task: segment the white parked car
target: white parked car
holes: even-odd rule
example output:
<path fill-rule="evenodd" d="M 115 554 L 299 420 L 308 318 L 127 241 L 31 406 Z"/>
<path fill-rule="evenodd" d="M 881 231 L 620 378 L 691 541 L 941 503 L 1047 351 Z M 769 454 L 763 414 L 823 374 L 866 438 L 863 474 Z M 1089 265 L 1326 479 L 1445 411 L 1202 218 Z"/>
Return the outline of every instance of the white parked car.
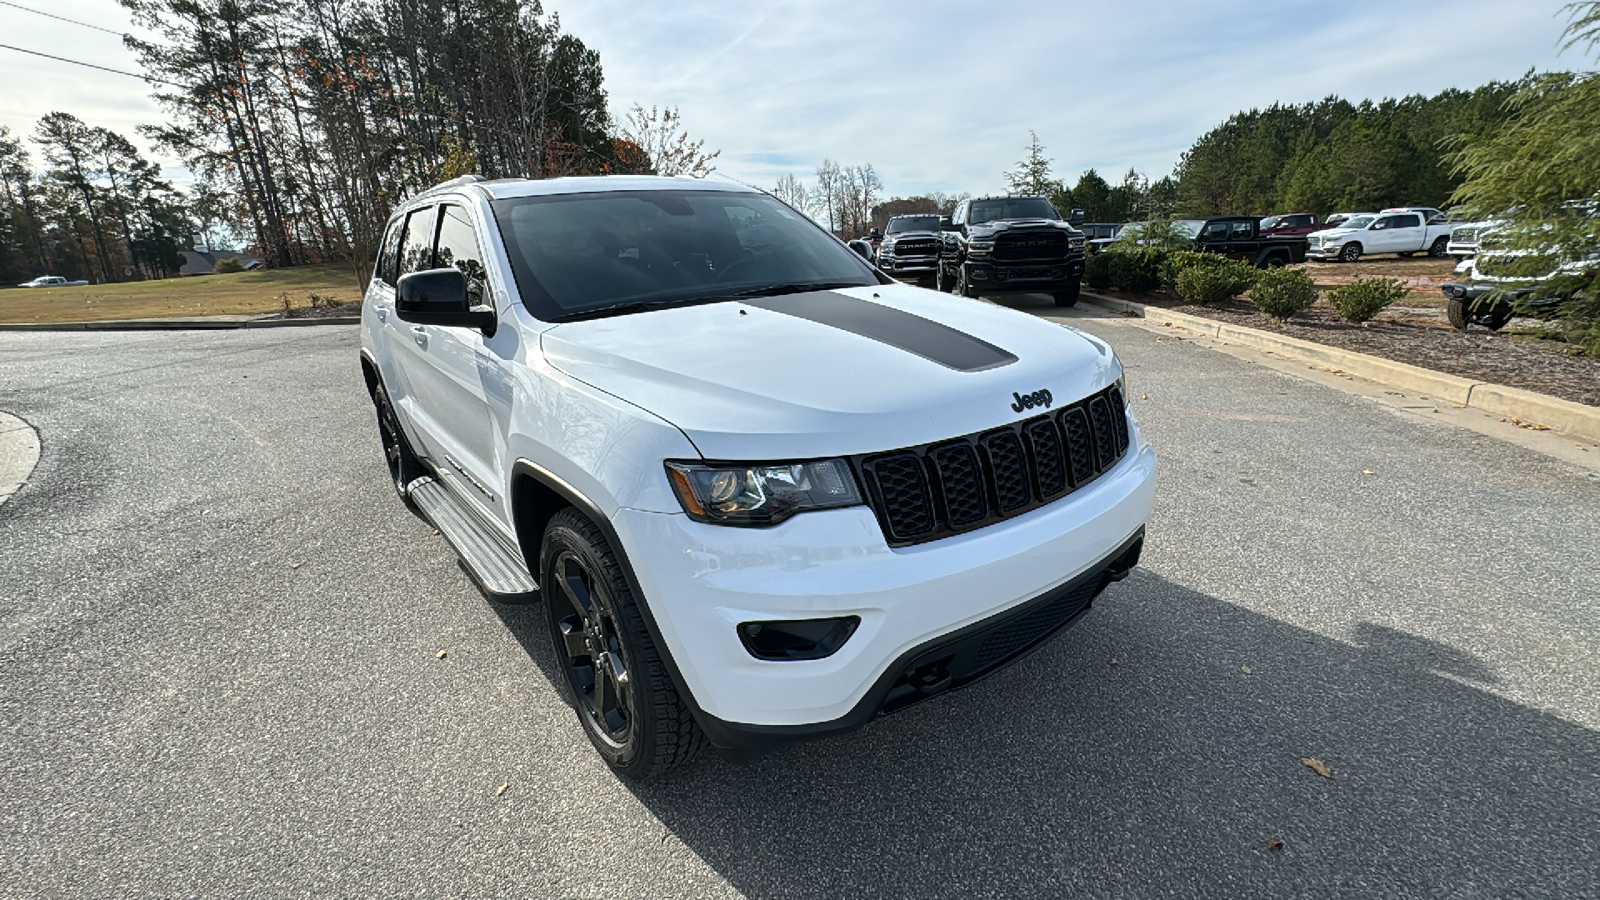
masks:
<path fill-rule="evenodd" d="M 999 670 L 1079 619 L 1094 598 L 1136 564 L 1153 504 L 1155 458 L 1129 411 L 1120 360 L 1100 339 L 1015 310 L 894 282 L 828 233 L 772 197 L 737 185 L 646 176 L 485 182 L 468 176 L 408 200 L 389 222 L 363 308 L 361 360 L 395 489 L 438 527 L 484 592 L 497 601 L 543 600 L 559 677 L 591 742 L 618 773 L 645 778 L 686 760 L 707 744 L 741 750 L 844 731 Z"/>
<path fill-rule="evenodd" d="M 1307 255 L 1310 259 L 1353 262 L 1365 255 L 1392 253 L 1407 256 L 1423 251 L 1434 257 L 1445 257 L 1452 224 L 1439 211 L 1421 207 L 1391 209 L 1375 214 L 1356 215 L 1333 228 L 1310 233 Z"/>
<path fill-rule="evenodd" d="M 85 286 L 89 282 L 82 280 L 70 281 L 60 276 L 42 276 L 17 286 L 25 288 L 39 288 Z"/>

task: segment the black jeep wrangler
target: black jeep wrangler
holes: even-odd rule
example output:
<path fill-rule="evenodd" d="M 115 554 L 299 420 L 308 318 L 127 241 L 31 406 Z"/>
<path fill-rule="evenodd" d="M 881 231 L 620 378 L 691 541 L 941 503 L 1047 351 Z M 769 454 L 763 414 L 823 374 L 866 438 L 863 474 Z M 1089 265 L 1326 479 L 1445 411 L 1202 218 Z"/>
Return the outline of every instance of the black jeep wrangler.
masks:
<path fill-rule="evenodd" d="M 1064 221 L 1047 199 L 1041 197 L 1012 196 L 964 200 L 958 205 L 944 231 L 936 276 L 937 289 L 967 296 L 1010 293 L 1051 293 L 1058 306 L 1073 306 L 1078 300 L 1085 263 L 1085 235 L 1074 226 L 1083 223 L 1083 210 L 1072 210 L 1070 219 Z"/>

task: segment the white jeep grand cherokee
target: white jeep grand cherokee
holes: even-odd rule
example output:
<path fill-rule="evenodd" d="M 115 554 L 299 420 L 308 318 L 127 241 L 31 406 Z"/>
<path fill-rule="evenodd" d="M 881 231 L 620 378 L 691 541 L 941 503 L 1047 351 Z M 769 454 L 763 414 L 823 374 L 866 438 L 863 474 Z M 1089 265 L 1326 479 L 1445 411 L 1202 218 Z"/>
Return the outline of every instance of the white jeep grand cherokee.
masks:
<path fill-rule="evenodd" d="M 844 730 L 998 671 L 1076 620 L 1100 591 L 1136 565 L 1152 503 L 1155 459 L 1127 409 L 1120 360 L 1097 338 L 998 306 L 900 284 L 880 273 L 832 236 L 771 196 L 733 185 L 645 176 L 490 182 L 469 175 L 408 200 L 389 223 L 363 308 L 361 361 L 396 490 L 440 528 L 481 590 L 500 603 L 544 599 L 555 655 L 584 729 L 607 762 L 622 775 L 648 777 L 689 759 L 707 743 L 736 752 Z"/>

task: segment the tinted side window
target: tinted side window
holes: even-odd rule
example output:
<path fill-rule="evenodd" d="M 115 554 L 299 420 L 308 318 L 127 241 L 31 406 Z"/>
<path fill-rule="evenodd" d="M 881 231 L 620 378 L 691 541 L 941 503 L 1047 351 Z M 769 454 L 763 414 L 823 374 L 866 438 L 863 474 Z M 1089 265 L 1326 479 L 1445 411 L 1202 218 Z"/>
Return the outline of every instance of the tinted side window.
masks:
<path fill-rule="evenodd" d="M 1411 215 L 1409 216 L 1401 216 L 1396 218 L 1391 227 L 1400 228 L 1420 227 L 1421 223 L 1421 215 Z"/>
<path fill-rule="evenodd" d="M 412 211 L 407 217 L 400 254 L 399 275 L 431 268 L 432 264 L 435 211 L 433 207 Z"/>
<path fill-rule="evenodd" d="M 1233 223 L 1231 237 L 1234 240 L 1249 240 L 1252 236 L 1252 227 L 1250 223 L 1246 222 Z"/>
<path fill-rule="evenodd" d="M 397 277 L 397 266 L 402 228 L 402 221 L 396 218 L 389 226 L 384 235 L 375 269 L 374 277 L 391 286 L 395 284 Z"/>
<path fill-rule="evenodd" d="M 1286 223 L 1288 227 L 1300 227 L 1309 226 L 1313 224 L 1311 215 L 1305 215 L 1303 216 L 1291 216 Z"/>
<path fill-rule="evenodd" d="M 474 306 L 486 304 L 486 269 L 475 231 L 465 210 L 459 206 L 445 205 L 440 208 L 440 219 L 434 267 L 453 267 L 459 269 L 466 277 L 469 303 Z"/>

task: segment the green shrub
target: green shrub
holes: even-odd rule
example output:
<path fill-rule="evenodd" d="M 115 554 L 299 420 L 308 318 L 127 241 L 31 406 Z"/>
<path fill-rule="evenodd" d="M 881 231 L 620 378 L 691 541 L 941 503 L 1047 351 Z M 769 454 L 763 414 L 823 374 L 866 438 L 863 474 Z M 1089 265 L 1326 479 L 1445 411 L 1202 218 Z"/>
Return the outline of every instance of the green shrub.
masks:
<path fill-rule="evenodd" d="M 214 274 L 227 274 L 238 273 L 244 271 L 242 264 L 235 258 L 217 260 L 213 267 Z"/>
<path fill-rule="evenodd" d="M 1193 265 L 1180 271 L 1176 279 L 1176 289 L 1179 296 L 1187 303 L 1202 305 L 1215 305 L 1234 297 L 1252 287 L 1256 280 L 1257 270 L 1245 263 L 1219 257 L 1223 264 L 1207 264 Z"/>
<path fill-rule="evenodd" d="M 1102 251 L 1090 257 L 1086 264 L 1084 279 L 1091 289 L 1102 290 L 1110 288 L 1110 262 L 1114 251 Z"/>
<path fill-rule="evenodd" d="M 1342 317 L 1351 322 L 1360 323 L 1368 321 L 1384 308 L 1405 297 L 1407 289 L 1403 282 L 1396 279 L 1373 277 L 1358 279 L 1351 283 L 1334 288 L 1328 295 L 1329 302 Z"/>
<path fill-rule="evenodd" d="M 1316 289 L 1310 276 L 1304 269 L 1275 268 L 1262 271 L 1258 274 L 1255 285 L 1249 289 L 1248 297 L 1261 311 L 1282 321 L 1312 306 L 1316 298 Z"/>
<path fill-rule="evenodd" d="M 1232 261 L 1223 255 L 1189 250 L 1168 251 L 1161 267 L 1160 274 L 1162 286 L 1169 290 L 1176 291 L 1178 277 L 1182 272 L 1192 268 L 1226 268 Z"/>
<path fill-rule="evenodd" d="M 1162 261 L 1167 253 L 1159 248 L 1142 247 L 1129 250 L 1105 251 L 1100 255 L 1108 257 L 1108 275 L 1110 286 L 1119 290 L 1136 293 L 1143 293 L 1155 290 L 1161 283 L 1160 274 Z"/>

